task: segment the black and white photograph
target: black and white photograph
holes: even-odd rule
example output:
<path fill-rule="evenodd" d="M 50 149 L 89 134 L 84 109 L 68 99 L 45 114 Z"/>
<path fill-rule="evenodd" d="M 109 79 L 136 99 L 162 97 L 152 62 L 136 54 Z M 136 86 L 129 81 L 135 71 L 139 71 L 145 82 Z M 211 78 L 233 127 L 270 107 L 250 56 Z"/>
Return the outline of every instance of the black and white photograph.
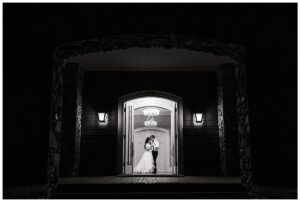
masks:
<path fill-rule="evenodd" d="M 114 199 L 118 200 L 197 199 L 298 199 L 298 115 L 297 91 L 298 77 L 298 2 L 290 2 L 155 2 L 2 2 L 2 66 L 2 126 L 2 199 Z"/>

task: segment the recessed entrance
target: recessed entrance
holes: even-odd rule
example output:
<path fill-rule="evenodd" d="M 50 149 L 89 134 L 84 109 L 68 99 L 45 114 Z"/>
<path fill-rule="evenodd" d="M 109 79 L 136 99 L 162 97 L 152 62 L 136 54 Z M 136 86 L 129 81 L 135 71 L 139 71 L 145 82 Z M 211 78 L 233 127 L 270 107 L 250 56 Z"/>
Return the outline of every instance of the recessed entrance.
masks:
<path fill-rule="evenodd" d="M 154 96 L 146 96 L 123 101 L 121 102 L 123 110 L 122 111 L 122 126 L 121 130 L 123 138 L 119 147 L 121 146 L 122 164 L 122 174 L 129 175 L 134 175 L 147 174 L 152 175 L 152 173 L 143 173 L 134 171 L 135 168 L 143 158 L 145 152 L 147 152 L 145 149 L 145 140 L 152 135 L 154 135 L 159 144 L 158 155 L 156 161 L 156 170 L 158 175 L 175 175 L 180 173 L 178 168 L 181 163 L 179 157 L 179 153 L 180 151 L 178 143 L 178 137 L 180 129 L 179 119 L 178 102 L 167 98 Z"/>
<path fill-rule="evenodd" d="M 242 178 L 243 182 L 251 182 L 252 178 L 252 166 L 249 162 L 251 157 L 247 128 L 244 120 L 248 120 L 247 99 L 244 81 L 245 83 L 244 73 L 245 69 L 244 62 L 244 51 L 243 47 L 237 46 L 230 44 L 231 49 L 227 44 L 220 42 L 201 38 L 193 36 L 181 35 L 134 35 L 114 36 L 106 38 L 102 38 L 94 40 L 86 40 L 78 42 L 74 42 L 57 47 L 55 53 L 53 73 L 53 82 L 52 91 L 55 92 L 52 96 L 51 108 L 49 152 L 49 159 L 53 159 L 60 156 L 60 150 L 57 149 L 61 140 L 56 138 L 60 137 L 60 129 L 57 130 L 61 124 L 62 94 L 61 96 L 62 85 L 62 77 L 61 73 L 66 59 L 83 54 L 97 52 L 97 51 L 104 52 L 108 50 L 123 50 L 136 47 L 140 48 L 151 47 L 168 48 L 175 48 L 184 49 L 197 52 L 202 51 L 219 55 L 231 57 L 236 62 L 236 75 L 238 82 L 237 88 L 238 92 L 237 99 L 242 100 L 238 112 L 239 132 L 240 140 L 245 143 L 239 146 L 242 152 L 240 158 L 241 162 Z M 127 95 L 120 98 L 117 116 L 113 112 L 111 117 L 117 117 L 118 120 L 118 128 L 113 121 L 110 128 L 118 130 L 117 161 L 117 170 L 116 174 L 125 174 L 126 161 L 124 161 L 124 143 L 126 140 L 126 126 L 124 122 L 126 116 L 123 112 L 124 108 L 124 103 L 130 100 L 148 96 L 166 98 L 177 102 L 178 103 L 178 116 L 176 120 L 178 124 L 176 127 L 179 135 L 175 135 L 178 146 L 177 157 L 178 158 L 177 165 L 178 174 L 188 173 L 183 166 L 183 121 L 182 102 L 177 101 L 181 99 L 176 96 L 151 90 L 151 92 L 133 93 L 135 95 Z M 58 174 L 59 161 L 50 161 L 48 174 L 50 186 L 54 188 Z M 126 93 L 131 90 L 136 90 L 141 88 L 148 89 L 153 86 L 143 87 L 138 85 L 138 88 L 128 88 L 116 96 L 118 96 L 122 93 Z M 167 90 L 157 85 L 154 89 Z M 180 94 L 176 89 L 170 91 Z M 186 163 L 186 168 L 192 168 Z M 83 158 L 80 165 L 83 165 Z M 88 170 L 92 167 L 87 166 Z M 186 68 L 180 70 L 186 71 Z M 172 71 L 176 69 L 171 68 Z M 112 103 L 110 99 L 109 103 Z"/>

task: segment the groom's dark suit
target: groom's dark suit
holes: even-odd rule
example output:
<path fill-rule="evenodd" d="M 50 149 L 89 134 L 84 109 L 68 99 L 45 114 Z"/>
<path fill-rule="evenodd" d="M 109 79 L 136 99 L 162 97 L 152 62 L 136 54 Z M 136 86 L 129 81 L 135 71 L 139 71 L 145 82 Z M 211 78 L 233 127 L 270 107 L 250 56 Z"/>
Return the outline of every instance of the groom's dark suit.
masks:
<path fill-rule="evenodd" d="M 153 158 L 154 162 L 154 167 L 155 165 L 154 172 L 152 173 L 157 173 L 157 169 L 156 160 L 158 155 L 158 151 L 152 151 Z"/>
<path fill-rule="evenodd" d="M 157 167 L 156 160 L 158 155 L 158 151 L 159 143 L 157 140 L 154 140 L 153 147 L 154 145 L 154 148 L 152 152 L 153 159 L 154 161 L 154 165 L 155 167 L 153 173 L 157 173 Z"/>

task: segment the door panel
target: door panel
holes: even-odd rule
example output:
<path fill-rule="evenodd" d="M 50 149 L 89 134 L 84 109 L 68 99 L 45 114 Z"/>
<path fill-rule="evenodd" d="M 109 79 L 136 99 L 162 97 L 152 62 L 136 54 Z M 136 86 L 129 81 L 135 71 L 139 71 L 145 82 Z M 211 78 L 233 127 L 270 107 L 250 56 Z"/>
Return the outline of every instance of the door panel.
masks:
<path fill-rule="evenodd" d="M 133 126 L 134 120 L 133 109 L 133 105 L 131 104 L 126 104 L 126 111 L 124 112 L 128 112 L 126 114 L 125 127 L 126 133 L 124 149 L 125 147 L 125 174 L 131 174 L 133 170 L 132 165 L 133 147 L 132 149 L 133 143 L 133 138 L 132 140 L 133 134 Z"/>

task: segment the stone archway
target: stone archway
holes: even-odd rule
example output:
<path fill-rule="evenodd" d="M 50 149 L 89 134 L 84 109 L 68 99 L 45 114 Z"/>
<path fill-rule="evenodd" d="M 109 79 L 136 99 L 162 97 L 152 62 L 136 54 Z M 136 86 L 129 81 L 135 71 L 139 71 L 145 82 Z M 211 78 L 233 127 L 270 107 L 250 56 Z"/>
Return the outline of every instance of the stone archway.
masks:
<path fill-rule="evenodd" d="M 245 50 L 242 46 L 220 42 L 211 39 L 203 38 L 192 35 L 162 34 L 127 34 L 125 35 L 119 35 L 105 36 L 93 39 L 78 41 L 65 44 L 57 47 L 54 51 L 54 59 L 53 74 L 51 94 L 51 104 L 49 140 L 48 175 L 48 181 L 49 193 L 54 190 L 57 183 L 59 170 L 60 152 L 61 125 L 62 103 L 62 87 L 63 85 L 62 72 L 64 68 L 64 59 L 83 54 L 101 51 L 109 51 L 134 47 L 145 48 L 150 48 L 154 47 L 167 49 L 174 48 L 191 50 L 196 51 L 201 51 L 222 56 L 228 56 L 235 60 L 236 97 L 237 97 L 238 128 L 240 148 L 240 168 L 242 183 L 249 184 L 252 182 L 252 166 L 251 161 L 250 134 L 248 104 L 248 100 L 246 91 L 245 70 Z M 219 119 L 219 128 L 223 127 L 222 119 Z M 218 108 L 223 108 L 220 104 Z"/>

